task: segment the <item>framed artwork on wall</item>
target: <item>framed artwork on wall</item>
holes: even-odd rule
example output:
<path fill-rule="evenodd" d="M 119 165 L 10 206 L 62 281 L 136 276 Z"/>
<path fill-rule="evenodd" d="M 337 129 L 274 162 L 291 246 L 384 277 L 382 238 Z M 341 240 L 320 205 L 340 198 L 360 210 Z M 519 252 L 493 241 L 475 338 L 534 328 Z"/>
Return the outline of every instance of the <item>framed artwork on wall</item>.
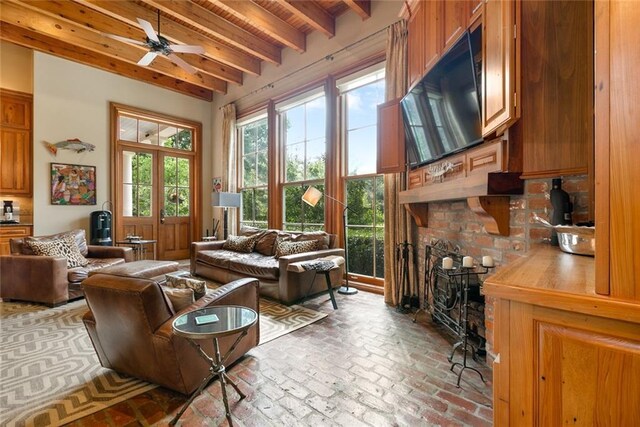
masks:
<path fill-rule="evenodd" d="M 56 205 L 96 205 L 96 166 L 79 165 L 55 163 L 51 163 L 51 204 Z"/>
<path fill-rule="evenodd" d="M 221 192 L 222 190 L 222 178 L 220 177 L 214 177 L 212 181 L 213 185 L 213 192 Z"/>

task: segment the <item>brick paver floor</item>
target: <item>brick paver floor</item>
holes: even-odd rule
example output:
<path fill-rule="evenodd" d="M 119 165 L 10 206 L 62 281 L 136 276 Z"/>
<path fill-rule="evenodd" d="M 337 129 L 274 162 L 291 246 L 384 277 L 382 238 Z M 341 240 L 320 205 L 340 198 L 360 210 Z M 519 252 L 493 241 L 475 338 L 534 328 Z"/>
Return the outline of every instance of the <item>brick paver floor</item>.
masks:
<path fill-rule="evenodd" d="M 382 296 L 361 292 L 353 296 L 336 295 L 339 309 L 334 311 L 325 295 L 309 301 L 304 306 L 328 313 L 327 318 L 253 349 L 238 363 L 231 368 L 229 374 L 248 397 L 239 403 L 234 391 L 228 387 L 234 426 L 368 426 L 491 425 L 492 413 L 491 388 L 491 373 L 487 366 L 470 363 L 482 371 L 488 382 L 484 385 L 473 371 L 465 371 L 460 388 L 456 387 L 456 375 L 450 371 L 447 359 L 453 341 L 441 327 L 433 325 L 428 317 L 421 315 L 417 323 L 413 323 L 411 314 L 403 314 L 384 304 Z M 166 425 L 186 400 L 183 396 L 160 387 L 77 421 L 73 426 L 104 426 Z M 184 414 L 178 425 L 187 426 L 209 426 L 226 425 L 219 384 L 216 380 L 198 397 Z"/>

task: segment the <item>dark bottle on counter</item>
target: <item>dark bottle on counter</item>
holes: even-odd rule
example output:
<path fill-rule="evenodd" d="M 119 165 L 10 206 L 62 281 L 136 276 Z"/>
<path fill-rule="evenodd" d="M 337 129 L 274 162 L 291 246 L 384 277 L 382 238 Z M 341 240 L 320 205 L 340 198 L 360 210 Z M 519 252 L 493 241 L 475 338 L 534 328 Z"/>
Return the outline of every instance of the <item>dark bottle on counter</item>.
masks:
<path fill-rule="evenodd" d="M 553 210 L 551 221 L 552 225 L 572 225 L 572 215 L 573 205 L 570 200 L 569 194 L 561 188 L 562 182 L 563 181 L 559 178 L 552 180 L 552 189 L 550 193 L 550 197 Z M 551 244 L 558 247 L 558 240 L 557 233 L 553 230 L 551 238 Z"/>

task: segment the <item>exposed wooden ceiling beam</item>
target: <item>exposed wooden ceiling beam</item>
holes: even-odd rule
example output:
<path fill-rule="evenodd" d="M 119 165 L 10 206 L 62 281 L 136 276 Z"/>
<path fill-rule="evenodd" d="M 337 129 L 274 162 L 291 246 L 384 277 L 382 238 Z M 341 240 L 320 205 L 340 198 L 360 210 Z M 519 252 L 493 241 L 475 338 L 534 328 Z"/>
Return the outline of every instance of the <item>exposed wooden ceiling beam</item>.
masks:
<path fill-rule="evenodd" d="M 178 43 L 202 46 L 205 50 L 205 55 L 213 59 L 253 75 L 260 75 L 260 59 L 239 51 L 227 45 L 223 44 L 175 22 L 166 18 L 161 20 L 161 34 L 166 38 Z M 152 23 L 157 22 L 157 13 L 138 4 L 128 1 L 90 0 L 75 0 L 95 10 L 104 13 L 131 25 L 138 26 L 137 17 Z"/>
<path fill-rule="evenodd" d="M 203 100 L 212 101 L 214 95 L 211 90 L 164 75 L 148 68 L 134 65 L 56 39 L 51 37 L 28 30 L 3 22 L 0 26 L 0 39 L 28 48 L 43 52 L 110 72 L 154 85 Z"/>
<path fill-rule="evenodd" d="M 275 1 L 316 30 L 321 32 L 331 38 L 335 35 L 335 22 L 334 18 L 314 1 L 277 0 Z"/>
<path fill-rule="evenodd" d="M 29 9 L 10 0 L 4 0 L 2 4 L 2 12 L 0 19 L 4 22 L 23 28 L 47 35 L 70 44 L 77 46 L 136 65 L 140 57 L 140 49 L 132 49 L 132 45 L 107 38 L 91 30 L 69 23 L 64 20 L 41 13 L 34 9 Z M 152 64 L 153 69 L 166 75 L 189 82 L 195 85 L 221 92 L 226 91 L 226 84 L 221 80 L 203 73 L 191 74 L 174 65 L 167 59 L 160 56 Z"/>
<path fill-rule="evenodd" d="M 370 0 L 342 0 L 346 4 L 364 20 L 370 18 L 371 14 L 370 10 L 371 8 Z"/>
<path fill-rule="evenodd" d="M 147 35 L 137 26 L 129 25 L 113 18 L 95 11 L 83 5 L 65 0 L 44 1 L 20 0 L 23 5 L 48 14 L 57 18 L 63 19 L 71 23 L 79 25 L 88 29 L 92 29 L 99 33 L 109 33 L 137 40 L 143 41 Z M 186 54 L 178 54 L 187 63 L 214 77 L 230 82 L 240 84 L 242 83 L 242 72 L 219 63 L 202 57 L 198 55 Z M 135 46 L 141 52 L 140 58 L 147 52 L 146 46 Z M 113 39 L 105 39 L 107 43 Z"/>
<path fill-rule="evenodd" d="M 212 36 L 220 39 L 247 53 L 275 64 L 280 64 L 281 60 L 281 55 L 280 48 L 263 40 L 222 18 L 207 9 L 195 3 L 182 0 L 143 0 L 148 4 Z"/>
<path fill-rule="evenodd" d="M 256 4 L 250 1 L 224 0 L 208 0 L 212 3 L 222 8 L 236 17 L 248 23 L 258 30 L 268 35 L 286 46 L 294 49 L 299 52 L 305 52 L 306 48 L 306 38 L 305 34 L 278 17 Z"/>

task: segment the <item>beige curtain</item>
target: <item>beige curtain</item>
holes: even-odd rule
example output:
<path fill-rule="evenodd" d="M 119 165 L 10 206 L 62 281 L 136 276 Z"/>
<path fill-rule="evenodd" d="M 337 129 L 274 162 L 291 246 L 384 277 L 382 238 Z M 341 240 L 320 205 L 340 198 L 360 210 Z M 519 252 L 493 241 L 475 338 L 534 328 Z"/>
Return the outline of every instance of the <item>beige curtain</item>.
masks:
<path fill-rule="evenodd" d="M 223 113 L 222 138 L 223 144 L 222 148 L 223 162 L 223 191 L 230 192 L 237 192 L 237 162 L 236 157 L 237 153 L 236 140 L 236 107 L 234 103 L 226 104 L 222 109 Z M 237 209 L 229 209 L 228 218 L 228 230 L 229 234 L 238 235 L 237 221 L 238 215 Z"/>
<path fill-rule="evenodd" d="M 399 192 L 406 189 L 406 173 L 384 175 L 385 193 L 384 198 L 385 218 L 385 234 L 384 249 L 385 265 L 384 269 L 385 277 L 384 297 L 387 304 L 398 305 L 402 296 L 400 273 L 400 265 L 396 260 L 396 246 L 405 241 L 412 243 L 412 221 L 405 209 L 399 202 Z M 407 87 L 407 32 L 406 21 L 402 20 L 390 26 L 387 31 L 386 64 L 385 72 L 386 86 L 385 100 L 388 101 L 403 97 L 406 93 Z M 417 294 L 415 275 L 412 263 L 410 263 L 409 274 L 410 282 L 414 289 L 407 290 L 406 293 Z"/>

